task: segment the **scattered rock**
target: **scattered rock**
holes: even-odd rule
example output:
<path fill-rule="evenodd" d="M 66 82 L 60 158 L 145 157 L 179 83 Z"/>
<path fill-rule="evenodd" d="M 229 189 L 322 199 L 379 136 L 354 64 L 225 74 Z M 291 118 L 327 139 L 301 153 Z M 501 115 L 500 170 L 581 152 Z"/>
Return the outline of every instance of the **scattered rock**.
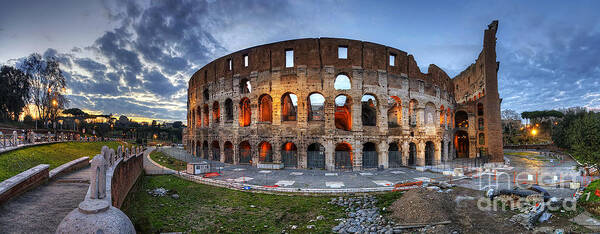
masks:
<path fill-rule="evenodd" d="M 324 216 L 320 215 L 315 218 L 318 220 L 323 220 L 324 218 Z"/>
<path fill-rule="evenodd" d="M 315 225 L 307 225 L 307 229 L 311 229 L 315 228 Z"/>
<path fill-rule="evenodd" d="M 158 188 L 156 188 L 152 190 L 148 191 L 148 195 L 149 194 L 155 197 L 159 197 L 159 196 L 161 197 L 166 195 L 168 191 L 167 189 L 160 187 Z"/>
<path fill-rule="evenodd" d="M 291 228 L 293 230 L 297 229 L 297 225 L 292 225 Z"/>
<path fill-rule="evenodd" d="M 179 195 L 177 194 L 172 194 L 171 196 L 172 198 L 177 200 L 178 198 L 179 200 Z"/>
<path fill-rule="evenodd" d="M 253 205 L 250 205 L 251 208 L 255 208 L 257 206 Z"/>

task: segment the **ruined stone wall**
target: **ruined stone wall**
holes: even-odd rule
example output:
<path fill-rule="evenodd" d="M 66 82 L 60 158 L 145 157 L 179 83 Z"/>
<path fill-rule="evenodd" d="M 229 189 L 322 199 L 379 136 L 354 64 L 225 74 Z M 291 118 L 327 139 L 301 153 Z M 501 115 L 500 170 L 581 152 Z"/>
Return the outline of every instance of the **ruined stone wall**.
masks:
<path fill-rule="evenodd" d="M 477 153 L 484 154 L 491 156 L 493 161 L 498 162 L 503 161 L 502 138 L 502 129 L 500 115 L 500 105 L 501 99 L 499 98 L 497 76 L 497 72 L 499 68 L 499 64 L 496 60 L 496 51 L 495 53 L 496 41 L 497 21 L 493 21 L 488 27 L 484 34 L 484 43 L 483 48 L 475 63 L 471 65 L 452 80 L 455 90 L 457 106 L 457 110 L 463 110 L 468 113 L 470 125 L 468 129 L 470 142 L 477 143 L 470 145 L 470 152 L 471 157 L 475 157 Z M 483 120 L 483 125 L 479 124 Z"/>
<path fill-rule="evenodd" d="M 453 157 L 453 116 L 456 109 L 455 88 L 453 82 L 444 71 L 434 65 L 430 65 L 426 74 L 421 72 L 412 55 L 397 49 L 373 43 L 346 39 L 326 38 L 312 38 L 279 42 L 245 49 L 214 60 L 196 72 L 189 81 L 188 98 L 188 131 L 187 149 L 195 155 L 227 161 L 225 143 L 234 145 L 229 154 L 233 153 L 232 164 L 240 163 L 240 143 L 247 140 L 250 145 L 253 165 L 259 164 L 259 146 L 263 142 L 269 142 L 273 151 L 273 164 L 284 162 L 281 149 L 285 143 L 292 142 L 297 148 L 297 167 L 306 168 L 308 163 L 307 149 L 313 143 L 320 143 L 324 148 L 326 170 L 336 169 L 336 144 L 349 143 L 352 153 L 352 169 L 359 170 L 363 168 L 364 147 L 368 142 L 375 145 L 377 165 L 385 167 L 391 166 L 388 151 L 391 144 L 397 144 L 403 166 L 414 160 L 416 165 L 435 164 Z M 351 101 L 349 108 L 352 128 L 348 131 L 336 128 L 335 119 L 335 98 L 345 94 Z M 361 100 L 365 94 L 375 96 L 375 126 L 363 126 L 361 115 L 362 109 Z M 308 97 L 313 93 L 319 93 L 325 97 L 323 121 L 309 120 L 309 106 Z M 282 121 L 282 101 L 288 92 L 297 95 L 296 121 Z M 272 122 L 261 121 L 259 98 L 268 94 L 272 101 Z M 247 98 L 250 102 L 251 115 L 248 127 L 240 118 L 241 102 Z M 401 121 L 395 126 L 388 126 L 388 113 L 395 105 L 400 105 Z M 346 75 L 350 80 L 351 88 L 347 90 L 334 89 L 334 82 L 339 75 Z M 286 54 L 287 50 L 293 50 L 293 67 L 286 67 Z M 228 102 L 233 103 L 233 118 L 228 120 L 225 109 Z M 347 48 L 347 58 L 338 58 L 338 47 Z M 250 83 L 251 91 L 247 92 L 243 87 L 246 80 Z M 213 115 L 214 111 L 218 105 L 218 115 Z M 409 108 L 412 99 L 415 108 Z M 245 55 L 249 59 L 246 67 Z M 395 61 L 390 64 L 391 55 Z"/>

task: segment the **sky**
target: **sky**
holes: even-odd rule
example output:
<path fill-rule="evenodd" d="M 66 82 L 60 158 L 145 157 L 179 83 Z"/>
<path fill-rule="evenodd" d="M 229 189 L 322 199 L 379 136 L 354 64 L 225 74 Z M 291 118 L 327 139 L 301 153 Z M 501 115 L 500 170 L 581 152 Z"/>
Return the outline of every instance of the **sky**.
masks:
<path fill-rule="evenodd" d="M 194 72 L 212 60 L 241 49 L 272 42 L 300 38 L 339 37 L 374 42 L 412 53 L 424 73 L 430 64 L 436 64 L 453 77 L 474 62 L 482 48 L 483 32 L 492 20 L 499 20 L 497 58 L 500 63 L 499 76 L 499 90 L 503 109 L 512 109 L 516 112 L 581 106 L 600 111 L 600 17 L 597 12 L 600 7 L 600 1 L 343 1 L 332 0 L 312 1 L 217 1 L 199 1 L 37 0 L 24 0 L 16 1 L 0 0 L 0 64 L 15 65 L 23 58 L 33 53 L 57 57 L 67 79 L 69 106 L 93 112 L 167 121 L 185 121 L 186 111 L 187 82 Z"/>

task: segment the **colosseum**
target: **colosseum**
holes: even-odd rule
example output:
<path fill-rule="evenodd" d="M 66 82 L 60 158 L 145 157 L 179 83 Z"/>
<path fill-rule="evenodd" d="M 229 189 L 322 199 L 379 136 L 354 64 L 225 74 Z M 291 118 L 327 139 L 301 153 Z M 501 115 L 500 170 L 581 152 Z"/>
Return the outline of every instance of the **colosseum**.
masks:
<path fill-rule="evenodd" d="M 413 56 L 401 50 L 369 42 L 335 38 L 313 38 L 284 41 L 248 48 L 216 59 L 195 72 L 189 81 L 187 125 L 184 135 L 186 149 L 193 155 L 232 164 L 246 164 L 268 169 L 303 168 L 334 170 L 360 170 L 371 168 L 436 165 L 453 159 L 484 157 L 493 162 L 503 162 L 502 138 L 497 73 L 500 64 L 496 60 L 496 33 L 499 22 L 493 21 L 484 32 L 483 48 L 475 62 L 454 78 L 450 78 L 444 71 L 435 65 L 429 65 L 427 73 L 421 72 Z"/>

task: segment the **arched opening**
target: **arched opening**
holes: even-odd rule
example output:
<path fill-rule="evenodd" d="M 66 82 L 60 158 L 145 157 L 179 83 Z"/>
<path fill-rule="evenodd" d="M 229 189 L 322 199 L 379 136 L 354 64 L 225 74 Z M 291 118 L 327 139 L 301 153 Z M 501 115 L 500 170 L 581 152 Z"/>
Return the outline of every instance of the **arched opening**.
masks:
<path fill-rule="evenodd" d="M 337 144 L 335 150 L 335 169 L 342 170 L 350 170 L 352 169 L 353 159 L 352 152 L 352 148 L 350 144 L 345 142 L 344 142 Z"/>
<path fill-rule="evenodd" d="M 478 116 L 482 116 L 484 114 L 484 110 L 483 105 L 482 103 L 478 103 L 477 106 L 477 110 Z"/>
<path fill-rule="evenodd" d="M 325 100 L 324 96 L 319 93 L 313 93 L 311 94 L 310 94 L 307 100 L 308 104 L 308 120 L 311 121 L 324 121 L 324 106 Z"/>
<path fill-rule="evenodd" d="M 479 145 L 485 145 L 485 138 L 484 133 L 479 133 Z"/>
<path fill-rule="evenodd" d="M 240 126 L 243 127 L 250 126 L 251 122 L 251 111 L 250 100 L 247 98 L 243 98 L 240 102 L 239 122 Z"/>
<path fill-rule="evenodd" d="M 479 118 L 478 121 L 478 129 L 480 130 L 484 130 L 484 120 L 483 118 Z"/>
<path fill-rule="evenodd" d="M 466 131 L 459 130 L 458 132 L 457 130 L 454 136 L 454 141 L 456 153 L 456 157 L 459 158 L 468 158 L 469 156 L 469 142 L 468 135 Z"/>
<path fill-rule="evenodd" d="M 325 169 L 325 149 L 321 144 L 317 143 L 312 143 L 314 144 L 309 145 L 307 149 L 307 168 L 312 169 Z"/>
<path fill-rule="evenodd" d="M 453 113 L 451 109 L 447 108 L 449 109 L 446 109 L 446 121 L 449 128 L 453 128 L 452 123 L 452 113 Z"/>
<path fill-rule="evenodd" d="M 416 164 L 416 152 L 417 154 L 416 144 L 412 142 L 409 145 L 409 152 L 408 165 L 413 166 Z"/>
<path fill-rule="evenodd" d="M 377 168 L 378 166 L 378 156 L 375 143 L 369 142 L 368 142 L 363 145 L 363 153 L 362 164 L 363 168 Z"/>
<path fill-rule="evenodd" d="M 425 109 L 425 125 L 428 126 L 434 126 L 435 123 L 434 118 L 436 115 L 435 113 L 436 109 L 435 105 L 432 103 L 430 102 L 426 104 Z"/>
<path fill-rule="evenodd" d="M 334 82 L 334 89 L 337 90 L 350 90 L 351 88 L 351 84 L 350 79 L 347 75 L 343 74 L 338 74 Z"/>
<path fill-rule="evenodd" d="M 434 161 L 435 147 L 434 143 L 430 141 L 427 141 L 425 147 L 425 165 L 434 165 Z"/>
<path fill-rule="evenodd" d="M 233 104 L 232 100 L 228 98 L 225 102 L 225 107 L 226 121 L 233 121 Z"/>
<path fill-rule="evenodd" d="M 259 144 L 259 162 L 264 163 L 271 163 L 273 162 L 272 151 L 272 147 L 270 143 L 265 141 L 264 141 Z"/>
<path fill-rule="evenodd" d="M 391 106 L 387 113 L 388 119 L 388 127 L 391 128 L 396 128 L 401 126 L 402 120 L 402 110 L 401 99 L 396 96 L 391 96 L 388 101 L 388 105 Z"/>
<path fill-rule="evenodd" d="M 220 161 L 220 149 L 219 142 L 217 141 L 213 141 L 211 145 L 212 151 L 212 160 L 219 161 Z"/>
<path fill-rule="evenodd" d="M 203 125 L 204 127 L 208 127 L 209 125 L 209 109 L 208 104 L 204 104 L 203 109 Z"/>
<path fill-rule="evenodd" d="M 291 142 L 288 142 L 283 144 L 281 148 L 281 152 L 282 160 L 284 164 L 284 167 L 291 167 L 295 168 L 298 167 L 297 153 L 297 149 L 295 144 Z"/>
<path fill-rule="evenodd" d="M 213 109 L 212 107 L 213 113 L 213 122 L 215 123 L 219 123 L 220 121 L 220 109 L 219 104 L 216 100 L 213 104 Z"/>
<path fill-rule="evenodd" d="M 377 102 L 375 96 L 374 96 L 370 94 L 365 94 L 361 99 L 361 117 L 363 126 L 376 126 L 377 120 Z"/>
<path fill-rule="evenodd" d="M 241 95 L 242 94 L 247 94 L 251 93 L 251 84 L 249 80 L 245 78 L 241 80 L 240 81 L 239 86 Z"/>
<path fill-rule="evenodd" d="M 230 141 L 226 141 L 224 145 L 224 149 L 225 163 L 228 163 L 233 164 L 233 145 Z"/>
<path fill-rule="evenodd" d="M 209 100 L 210 96 L 208 88 L 207 90 L 206 88 L 203 92 L 204 102 L 205 100 L 205 102 Z"/>
<path fill-rule="evenodd" d="M 409 103 L 409 123 L 411 127 L 413 127 L 417 126 L 417 111 L 418 101 L 414 99 L 411 99 Z"/>
<path fill-rule="evenodd" d="M 286 93 L 282 96 L 281 101 L 281 111 L 282 121 L 296 121 L 297 119 L 297 97 L 295 94 L 291 93 Z"/>
<path fill-rule="evenodd" d="M 402 155 L 398 145 L 396 142 L 394 142 L 390 144 L 388 150 L 388 167 L 391 168 L 398 168 L 402 166 Z"/>
<path fill-rule="evenodd" d="M 202 142 L 198 141 L 195 143 L 194 156 L 199 157 L 201 157 L 201 143 Z"/>
<path fill-rule="evenodd" d="M 267 94 L 263 94 L 259 99 L 259 121 L 261 122 L 272 123 L 272 100 L 271 96 Z"/>
<path fill-rule="evenodd" d="M 202 127 L 202 115 L 201 108 L 198 106 L 196 109 L 196 127 L 198 128 Z"/>
<path fill-rule="evenodd" d="M 335 98 L 335 125 L 337 129 L 341 129 L 343 130 L 350 131 L 352 127 L 352 115 L 351 110 L 352 102 L 351 98 L 345 95 L 340 95 Z"/>
<path fill-rule="evenodd" d="M 445 126 L 445 116 L 446 116 L 444 107 L 443 104 L 440 108 L 440 126 L 443 127 Z"/>
<path fill-rule="evenodd" d="M 242 141 L 239 145 L 239 150 L 238 154 L 239 158 L 239 164 L 249 164 L 252 162 L 251 158 L 251 146 L 248 141 Z"/>
<path fill-rule="evenodd" d="M 457 111 L 455 115 L 455 121 L 456 127 L 463 128 L 468 128 L 469 125 L 468 120 L 468 116 L 466 112 L 464 111 Z"/>
<path fill-rule="evenodd" d="M 204 141 L 202 146 L 203 154 L 203 158 L 205 159 L 209 159 L 209 146 L 208 141 Z"/>

